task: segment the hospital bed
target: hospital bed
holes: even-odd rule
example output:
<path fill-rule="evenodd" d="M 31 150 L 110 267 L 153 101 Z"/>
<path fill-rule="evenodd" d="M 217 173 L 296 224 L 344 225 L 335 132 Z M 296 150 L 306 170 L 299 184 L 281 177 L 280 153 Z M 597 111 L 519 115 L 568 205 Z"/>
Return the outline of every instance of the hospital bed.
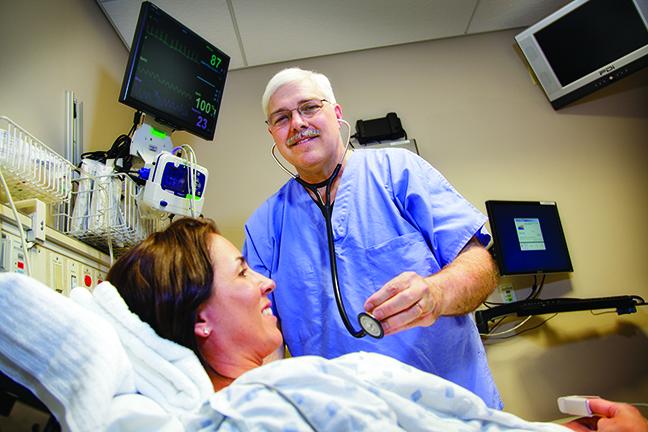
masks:
<path fill-rule="evenodd" d="M 41 430 L 44 432 L 60 432 L 61 428 L 55 417 L 43 403 L 27 388 L 16 382 L 0 371 L 0 416 L 7 417 L 11 415 L 15 405 L 20 402 L 33 410 L 46 414 L 47 421 Z"/>
<path fill-rule="evenodd" d="M 531 423 L 507 413 L 490 409 L 474 394 L 452 383 L 417 370 L 388 357 L 369 353 L 354 353 L 331 360 L 310 356 L 276 361 L 245 373 L 224 390 L 216 392 L 194 352 L 156 335 L 150 327 L 130 312 L 116 290 L 105 281 L 91 292 L 83 288 L 73 289 L 69 299 L 25 275 L 0 273 L 0 309 L 4 314 L 0 328 L 0 371 L 11 380 L 2 380 L 2 390 L 53 414 L 62 431 L 173 431 L 316 430 L 453 430 L 512 430 L 565 431 L 559 425 L 544 423 Z M 50 430 L 59 430 L 53 420 Z"/>

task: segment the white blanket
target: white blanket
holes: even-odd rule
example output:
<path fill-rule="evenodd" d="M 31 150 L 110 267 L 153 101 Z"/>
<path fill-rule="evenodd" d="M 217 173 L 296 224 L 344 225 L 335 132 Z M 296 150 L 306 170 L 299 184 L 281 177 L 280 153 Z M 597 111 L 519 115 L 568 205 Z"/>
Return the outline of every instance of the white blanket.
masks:
<path fill-rule="evenodd" d="M 0 278 L 0 307 L 4 314 L 0 331 L 0 368 L 16 380 L 27 384 L 53 411 L 59 409 L 64 429 L 75 431 L 300 431 L 304 430 L 399 431 L 566 431 L 563 427 L 553 424 L 527 422 L 513 415 L 488 408 L 479 397 L 449 381 L 423 372 L 380 354 L 354 353 L 332 360 L 311 356 L 280 360 L 245 373 L 226 389 L 213 393 L 207 376 L 192 352 L 156 335 L 149 326 L 130 313 L 114 288 L 106 283 L 99 285 L 92 295 L 86 290 L 73 290 L 73 297 L 82 307 L 25 276 L 2 274 Z"/>
<path fill-rule="evenodd" d="M 112 326 L 102 319 L 37 281 L 24 275 L 12 273 L 0 273 L 0 368 L 6 375 L 30 389 L 54 414 L 65 431 L 97 431 L 105 429 L 111 402 L 115 395 L 134 391 L 134 375 L 130 362 Z"/>
<path fill-rule="evenodd" d="M 457 385 L 438 377 L 425 373 L 386 356 L 370 353 L 353 353 L 331 360 L 311 356 L 288 359 L 272 363 L 244 374 L 226 389 L 212 395 L 201 411 L 201 425 L 187 424 L 189 430 L 245 431 L 250 430 L 277 431 L 465 431 L 564 431 L 568 429 L 556 424 L 527 422 L 511 414 L 488 408 L 479 397 Z"/>

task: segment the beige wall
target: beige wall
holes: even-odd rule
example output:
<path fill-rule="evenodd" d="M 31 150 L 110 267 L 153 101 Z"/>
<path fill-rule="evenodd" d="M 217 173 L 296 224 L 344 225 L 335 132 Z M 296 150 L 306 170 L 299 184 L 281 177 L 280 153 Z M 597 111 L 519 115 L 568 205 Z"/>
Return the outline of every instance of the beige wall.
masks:
<path fill-rule="evenodd" d="M 646 192 L 648 153 L 648 69 L 556 113 L 533 82 L 513 46 L 515 30 L 351 53 L 232 72 L 229 76 L 215 142 L 198 145 L 199 159 L 210 168 L 210 191 L 205 213 L 215 218 L 227 236 L 242 244 L 241 224 L 255 208 L 287 178 L 270 157 L 271 138 L 265 129 L 259 99 L 269 77 L 281 68 L 297 64 L 329 75 L 346 118 L 353 126 L 356 120 L 376 118 L 392 111 L 398 113 L 409 136 L 416 139 L 422 156 L 439 169 L 472 202 L 485 212 L 484 202 L 489 199 L 553 200 L 558 203 L 575 269 L 574 274 L 548 277 L 543 296 L 587 297 L 636 294 L 648 299 L 648 254 L 644 246 L 648 237 L 648 196 Z M 490 362 L 508 411 L 539 421 L 560 417 L 554 398 L 567 394 L 599 394 L 626 401 L 646 400 L 648 395 L 648 309 L 632 315 L 593 315 L 589 312 L 564 313 L 553 318 L 542 327 L 518 337 L 486 342 Z M 528 277 L 510 278 L 521 299 L 533 281 Z M 545 316 L 532 319 L 527 327 L 538 325 Z"/>
<path fill-rule="evenodd" d="M 349 123 L 397 112 L 409 136 L 417 140 L 422 156 L 440 170 L 472 202 L 483 211 L 485 199 L 557 200 L 575 268 L 574 274 L 549 277 L 543 295 L 583 297 L 636 294 L 648 299 L 648 254 L 646 250 L 648 210 L 648 70 L 644 70 L 565 109 L 555 112 L 532 81 L 513 47 L 514 30 L 494 33 L 358 52 L 235 71 L 229 75 L 214 142 L 205 142 L 182 133 L 174 134 L 174 144 L 190 143 L 210 173 L 205 214 L 216 219 L 224 234 L 240 246 L 243 238 L 242 225 L 251 212 L 286 180 L 285 174 L 273 163 L 269 153 L 271 140 L 265 129 L 259 99 L 268 78 L 279 69 L 296 64 L 328 74 Z M 16 2 L 4 7 L 0 39 L 4 56 L 0 61 L 0 114 L 9 116 L 52 147 L 62 152 L 64 90 L 73 89 L 85 103 L 85 142 L 90 149 L 107 149 L 115 138 L 129 129 L 133 111 L 116 102 L 127 52 L 95 4 L 85 0 L 61 0 L 57 2 Z M 560 417 L 555 407 L 555 397 L 567 394 L 595 394 L 626 401 L 646 401 L 648 394 L 648 309 L 629 315 L 594 315 L 589 312 L 561 313 L 541 327 L 514 338 L 486 342 L 490 363 L 508 411 L 536 421 Z M 532 279 L 520 277 L 510 279 L 520 296 L 524 295 Z M 539 325 L 546 316 L 534 318 L 528 326 Z M 35 14 L 36 3 L 48 10 Z"/>
<path fill-rule="evenodd" d="M 94 1 L 82 0 L 58 0 L 54 2 L 38 0 L 3 2 L 0 8 L 0 45 L 2 53 L 0 57 L 0 114 L 8 117 L 53 149 L 64 155 L 65 90 L 73 91 L 78 99 L 83 102 L 84 124 L 84 142 L 87 150 L 108 149 L 118 135 L 129 132 L 134 112 L 117 101 L 128 53 L 125 47 Z"/>

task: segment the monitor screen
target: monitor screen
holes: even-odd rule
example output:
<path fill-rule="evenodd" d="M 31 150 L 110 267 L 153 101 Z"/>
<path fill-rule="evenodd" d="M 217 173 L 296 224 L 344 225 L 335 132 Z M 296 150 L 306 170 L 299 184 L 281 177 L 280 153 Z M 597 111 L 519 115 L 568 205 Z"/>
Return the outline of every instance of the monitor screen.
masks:
<path fill-rule="evenodd" d="M 501 275 L 512 275 L 546 273 L 573 272 L 572 264 L 557 208 L 556 202 L 516 201 L 487 201 L 486 206 L 493 238 L 494 255 Z"/>
<path fill-rule="evenodd" d="M 141 7 L 119 100 L 123 103 L 154 117 L 157 122 L 167 125 L 174 129 L 185 130 L 207 140 L 213 139 L 230 59 L 227 55 L 150 2 L 143 2 Z"/>
<path fill-rule="evenodd" d="M 646 26 L 631 0 L 590 0 L 556 21 L 535 33 L 535 38 L 561 84 L 564 86 L 648 44 L 648 33 Z"/>
<path fill-rule="evenodd" d="M 553 107 L 559 109 L 595 91 L 648 66 L 648 0 L 573 0 L 515 36 L 517 44 Z"/>

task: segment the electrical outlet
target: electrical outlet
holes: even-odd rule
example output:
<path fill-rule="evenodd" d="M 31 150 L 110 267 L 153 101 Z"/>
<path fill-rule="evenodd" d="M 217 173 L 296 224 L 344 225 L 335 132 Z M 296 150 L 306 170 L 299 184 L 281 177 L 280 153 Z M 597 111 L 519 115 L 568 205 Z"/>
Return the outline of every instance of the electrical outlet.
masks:
<path fill-rule="evenodd" d="M 504 303 L 511 303 L 516 301 L 517 299 L 515 293 L 515 292 L 511 283 L 505 283 L 507 284 L 502 284 L 498 286 L 502 299 Z"/>

